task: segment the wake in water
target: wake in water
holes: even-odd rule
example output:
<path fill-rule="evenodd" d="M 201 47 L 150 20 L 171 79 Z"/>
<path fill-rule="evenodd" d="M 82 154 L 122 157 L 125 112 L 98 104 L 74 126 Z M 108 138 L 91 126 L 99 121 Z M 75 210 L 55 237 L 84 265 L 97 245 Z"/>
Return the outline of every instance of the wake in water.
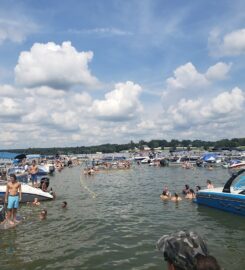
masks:
<path fill-rule="evenodd" d="M 82 176 L 80 176 L 80 181 L 82 188 L 84 188 L 90 195 L 94 200 L 97 196 L 97 194 L 88 188 L 84 181 L 83 180 Z"/>

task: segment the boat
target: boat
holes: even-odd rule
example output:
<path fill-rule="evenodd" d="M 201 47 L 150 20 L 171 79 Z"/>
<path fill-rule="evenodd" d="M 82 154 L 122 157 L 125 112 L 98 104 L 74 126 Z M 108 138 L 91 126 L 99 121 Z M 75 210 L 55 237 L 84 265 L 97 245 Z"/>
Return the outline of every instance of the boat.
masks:
<path fill-rule="evenodd" d="M 245 161 L 235 160 L 230 162 L 232 163 L 231 164 L 228 168 L 231 169 L 245 169 Z"/>
<path fill-rule="evenodd" d="M 39 201 L 53 200 L 53 195 L 52 195 L 48 192 L 46 192 L 40 189 L 41 188 L 36 188 L 24 183 L 22 183 L 21 186 L 22 194 L 22 198 L 21 202 L 24 203 L 29 202 L 33 202 L 36 197 Z M 0 182 L 0 199 L 2 199 L 4 200 L 6 189 L 6 181 L 2 182 Z"/>
<path fill-rule="evenodd" d="M 209 189 L 199 190 L 196 195 L 196 203 L 198 204 L 216 208 L 220 210 L 226 211 L 237 214 L 245 216 L 245 169 L 233 173 L 224 186 L 225 187 L 220 187 Z"/>

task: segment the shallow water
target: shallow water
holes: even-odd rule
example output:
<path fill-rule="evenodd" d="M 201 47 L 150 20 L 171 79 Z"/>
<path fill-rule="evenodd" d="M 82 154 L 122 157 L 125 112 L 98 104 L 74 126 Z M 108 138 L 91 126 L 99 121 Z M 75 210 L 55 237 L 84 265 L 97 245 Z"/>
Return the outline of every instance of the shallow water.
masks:
<path fill-rule="evenodd" d="M 188 200 L 184 200 L 178 203 L 170 202 L 162 202 L 159 197 L 164 184 L 167 184 L 172 192 L 181 191 L 186 183 L 193 187 L 198 184 L 204 187 L 208 178 L 214 181 L 216 186 L 223 185 L 229 175 L 225 169 L 216 169 L 210 172 L 203 168 L 198 168 L 194 170 L 186 170 L 179 168 L 153 168 L 146 165 L 140 165 L 126 171 L 116 171 L 106 172 L 90 177 L 81 177 L 81 167 L 67 168 L 51 178 L 51 185 L 58 195 L 56 200 L 51 202 L 45 202 L 39 207 L 22 206 L 19 213 L 26 219 L 14 229 L 0 230 L 0 269 L 30 270 L 57 269 L 132 269 L 136 270 L 151 269 L 166 269 L 164 261 L 154 245 L 161 235 L 184 229 L 194 230 L 204 237 L 211 252 L 225 269 L 245 269 L 245 218 L 205 207 L 199 207 Z M 38 220 L 38 213 L 44 206 L 48 211 L 48 218 L 44 221 Z M 61 209 L 61 204 L 65 199 L 68 203 L 68 210 Z"/>

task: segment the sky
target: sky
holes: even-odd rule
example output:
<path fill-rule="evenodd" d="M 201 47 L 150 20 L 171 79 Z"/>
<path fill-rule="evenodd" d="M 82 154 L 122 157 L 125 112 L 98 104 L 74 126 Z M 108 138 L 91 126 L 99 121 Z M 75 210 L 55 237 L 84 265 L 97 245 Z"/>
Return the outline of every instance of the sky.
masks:
<path fill-rule="evenodd" d="M 215 0 L 93 0 L 87 1 L 81 0 L 0 0 L 0 149 L 47 147 L 87 146 L 108 143 L 127 143 L 131 141 L 158 139 L 192 139 L 213 140 L 245 137 L 245 123 L 244 119 L 245 107 L 245 1 Z"/>

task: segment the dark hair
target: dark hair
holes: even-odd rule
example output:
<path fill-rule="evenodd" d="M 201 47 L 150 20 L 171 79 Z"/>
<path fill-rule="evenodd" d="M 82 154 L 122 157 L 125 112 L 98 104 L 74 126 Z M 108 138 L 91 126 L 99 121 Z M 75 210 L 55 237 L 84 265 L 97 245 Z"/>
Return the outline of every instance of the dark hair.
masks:
<path fill-rule="evenodd" d="M 162 195 L 166 196 L 167 194 L 165 190 L 162 192 Z"/>
<path fill-rule="evenodd" d="M 15 174 L 10 174 L 10 177 L 15 178 L 13 179 L 17 180 L 17 178 Z"/>
<path fill-rule="evenodd" d="M 186 184 L 185 187 L 187 189 L 189 189 L 189 185 Z"/>
<path fill-rule="evenodd" d="M 66 207 L 67 203 L 66 201 L 65 201 L 62 202 Z"/>
<path fill-rule="evenodd" d="M 221 270 L 221 268 L 218 263 L 215 257 L 214 257 L 210 255 L 205 256 L 199 255 L 197 257 L 196 270 Z"/>
<path fill-rule="evenodd" d="M 180 196 L 176 193 L 174 193 L 174 196 L 177 198 Z"/>
<path fill-rule="evenodd" d="M 201 188 L 198 184 L 196 187 L 197 192 L 198 191 L 202 189 Z"/>
<path fill-rule="evenodd" d="M 191 189 L 188 191 L 192 194 L 196 194 L 195 193 L 193 189 Z"/>
<path fill-rule="evenodd" d="M 206 181 L 208 182 L 206 183 L 211 184 L 211 181 L 209 180 Z"/>

